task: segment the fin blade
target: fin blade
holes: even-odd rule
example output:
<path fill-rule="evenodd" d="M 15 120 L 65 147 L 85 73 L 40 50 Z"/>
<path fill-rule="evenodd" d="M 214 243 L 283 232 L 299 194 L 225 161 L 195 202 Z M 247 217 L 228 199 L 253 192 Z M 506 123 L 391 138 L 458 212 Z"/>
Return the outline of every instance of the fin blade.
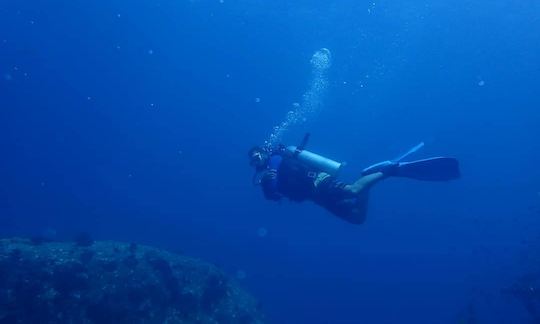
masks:
<path fill-rule="evenodd" d="M 458 160 L 454 158 L 444 157 L 435 157 L 431 158 L 408 162 L 400 162 L 396 176 L 409 178 L 426 181 L 449 181 L 461 178 L 461 174 Z"/>

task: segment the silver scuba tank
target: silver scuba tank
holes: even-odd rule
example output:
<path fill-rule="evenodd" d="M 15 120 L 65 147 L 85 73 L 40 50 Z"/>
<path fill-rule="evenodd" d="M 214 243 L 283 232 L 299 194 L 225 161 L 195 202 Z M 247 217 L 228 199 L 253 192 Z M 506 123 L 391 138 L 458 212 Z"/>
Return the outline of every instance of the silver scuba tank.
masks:
<path fill-rule="evenodd" d="M 306 150 L 300 148 L 296 146 L 288 146 L 285 150 L 289 153 L 295 158 L 305 165 L 312 168 L 329 174 L 336 177 L 344 164 L 330 159 Z"/>

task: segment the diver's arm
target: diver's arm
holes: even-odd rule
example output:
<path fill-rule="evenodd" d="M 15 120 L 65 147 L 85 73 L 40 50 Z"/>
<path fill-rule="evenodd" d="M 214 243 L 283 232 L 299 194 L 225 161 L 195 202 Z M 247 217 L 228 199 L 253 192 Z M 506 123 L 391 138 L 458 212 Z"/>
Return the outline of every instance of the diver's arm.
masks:
<path fill-rule="evenodd" d="M 282 195 L 278 192 L 277 185 L 277 170 L 273 169 L 267 169 L 261 180 L 261 185 L 265 198 L 270 200 L 274 200 L 276 201 L 281 199 Z"/>

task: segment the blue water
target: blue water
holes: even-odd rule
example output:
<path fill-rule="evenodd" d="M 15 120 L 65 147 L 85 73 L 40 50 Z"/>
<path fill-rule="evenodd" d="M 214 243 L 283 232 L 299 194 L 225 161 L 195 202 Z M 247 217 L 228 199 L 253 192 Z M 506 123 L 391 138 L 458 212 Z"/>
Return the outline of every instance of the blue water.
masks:
<path fill-rule="evenodd" d="M 472 309 L 480 323 L 528 323 L 525 308 L 515 299 L 500 292 L 520 275 L 531 270 L 540 260 L 528 258 L 540 236 L 540 2 L 529 0 L 386 1 L 258 0 L 45 1 L 2 0 L 0 8 L 0 236 L 45 235 L 62 239 L 87 231 L 97 239 L 134 241 L 188 254 L 218 264 L 258 299 L 271 323 L 465 323 Z M 312 133 L 309 149 L 348 163 L 342 180 L 353 181 L 366 165 L 396 156 L 423 140 L 427 146 L 415 156 L 448 155 L 460 159 L 463 179 L 445 184 L 389 179 L 373 188 L 368 219 L 362 226 L 348 224 L 310 203 L 266 202 L 258 188 L 252 186 L 246 151 L 252 146 L 263 142 L 310 86 L 312 53 L 325 46 L 333 54 L 322 108 L 303 124 L 293 127 L 283 137 L 285 144 L 297 144 L 306 130 Z"/>

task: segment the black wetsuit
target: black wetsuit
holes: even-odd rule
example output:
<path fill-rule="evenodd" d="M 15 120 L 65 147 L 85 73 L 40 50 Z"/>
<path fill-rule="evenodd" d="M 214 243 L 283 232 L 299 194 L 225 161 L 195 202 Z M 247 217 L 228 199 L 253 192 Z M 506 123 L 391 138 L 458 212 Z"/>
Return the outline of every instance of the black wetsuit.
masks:
<path fill-rule="evenodd" d="M 350 218 L 351 214 L 357 205 L 357 197 L 349 191 L 345 189 L 346 184 L 336 179 L 328 174 L 309 167 L 303 164 L 295 158 L 279 153 L 275 153 L 270 158 L 264 175 L 261 180 L 261 185 L 266 198 L 272 200 L 279 200 L 285 197 L 293 201 L 299 202 L 307 200 L 310 200 L 323 207 L 338 216 L 346 219 Z"/>
<path fill-rule="evenodd" d="M 315 183 L 314 181 L 318 174 L 318 172 L 303 165 L 296 159 L 279 154 L 275 154 L 271 156 L 268 167 L 270 171 L 275 170 L 275 174 L 271 172 L 266 172 L 262 179 L 261 183 L 266 199 L 277 200 L 286 197 L 291 200 L 299 202 L 309 199 L 313 199 L 315 192 Z"/>

